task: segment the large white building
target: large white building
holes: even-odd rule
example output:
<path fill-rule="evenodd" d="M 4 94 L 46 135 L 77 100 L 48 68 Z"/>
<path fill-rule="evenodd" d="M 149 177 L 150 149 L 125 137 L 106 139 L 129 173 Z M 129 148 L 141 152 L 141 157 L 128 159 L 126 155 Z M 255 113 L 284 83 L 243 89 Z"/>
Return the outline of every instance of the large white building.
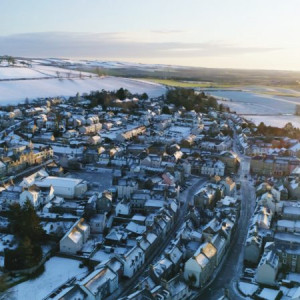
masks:
<path fill-rule="evenodd" d="M 39 187 L 48 187 L 52 186 L 54 189 L 54 194 L 61 197 L 70 199 L 75 198 L 82 195 L 83 194 L 87 191 L 87 183 L 80 179 L 69 178 L 61 177 L 49 176 L 47 177 L 38 179 L 33 183 L 35 184 Z"/>
<path fill-rule="evenodd" d="M 87 190 L 87 183 L 82 179 L 69 178 L 65 177 L 48 176 L 48 174 L 45 170 L 41 170 L 29 176 L 24 178 L 20 185 L 25 188 L 28 188 L 34 185 L 42 189 L 53 187 L 54 191 L 54 195 L 57 196 L 70 199 L 78 197 L 85 193 Z"/>

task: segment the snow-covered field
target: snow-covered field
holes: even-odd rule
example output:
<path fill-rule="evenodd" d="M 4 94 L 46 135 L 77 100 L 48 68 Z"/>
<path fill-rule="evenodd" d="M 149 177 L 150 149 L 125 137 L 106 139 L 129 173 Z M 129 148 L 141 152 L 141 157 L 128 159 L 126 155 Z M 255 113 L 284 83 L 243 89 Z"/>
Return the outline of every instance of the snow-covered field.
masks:
<path fill-rule="evenodd" d="M 288 122 L 291 122 L 295 128 L 300 128 L 300 117 L 298 116 L 290 115 L 292 116 L 286 115 L 288 116 L 283 115 L 281 116 L 243 116 L 247 119 L 250 120 L 257 125 L 258 125 L 262 122 L 263 122 L 268 126 L 284 127 Z"/>
<path fill-rule="evenodd" d="M 0 67 L 0 80 L 12 79 L 31 78 L 37 78 L 46 77 L 48 76 L 44 75 L 37 71 L 33 69 L 22 67 Z"/>
<path fill-rule="evenodd" d="M 300 127 L 300 117 L 293 115 L 297 104 L 300 104 L 300 97 L 292 97 L 274 96 L 262 94 L 259 94 L 259 91 L 251 92 L 253 91 L 244 91 L 217 90 L 213 91 L 210 91 L 211 94 L 220 98 L 224 99 L 224 101 L 218 101 L 225 105 L 229 106 L 232 111 L 234 111 L 257 124 L 263 122 L 267 125 L 282 127 L 287 123 L 290 122 L 296 127 Z"/>
<path fill-rule="evenodd" d="M 127 89 L 133 93 L 142 93 L 146 92 L 150 97 L 156 97 L 165 93 L 166 89 L 162 85 L 143 82 L 126 78 L 110 77 L 95 77 L 93 78 L 86 78 L 82 79 L 78 78 L 74 79 L 51 79 L 29 80 L 7 81 L 0 81 L 0 105 L 24 103 L 25 98 L 31 99 L 60 96 L 75 96 L 77 92 L 81 93 L 88 93 L 92 91 L 105 89 L 106 90 L 116 90 L 122 87 Z"/>
<path fill-rule="evenodd" d="M 44 65 L 56 62 L 51 60 L 36 60 L 28 62 L 31 67 L 23 66 L 17 61 L 16 66 L 0 65 L 0 105 L 24 103 L 25 98 L 31 99 L 61 96 L 67 97 L 71 96 L 75 96 L 78 91 L 80 94 L 103 89 L 111 91 L 122 87 L 127 89 L 133 93 L 142 93 L 146 92 L 150 97 L 156 97 L 164 94 L 166 90 L 164 86 L 155 83 L 135 80 L 126 78 L 110 77 L 100 77 L 95 74 L 62 68 L 52 65 Z M 58 62 L 63 63 L 59 59 Z"/>
<path fill-rule="evenodd" d="M 227 101 L 222 102 L 227 105 L 233 110 L 240 114 L 262 114 L 266 115 L 281 114 L 293 114 L 295 111 L 295 106 L 300 103 L 300 98 L 296 97 L 290 97 L 274 96 L 256 93 L 249 91 L 237 91 L 223 90 L 210 91 L 211 95 L 226 99 Z"/>
<path fill-rule="evenodd" d="M 16 299 L 21 299 L 40 300 L 45 297 L 55 289 L 71 278 L 87 271 L 87 268 L 79 268 L 80 262 L 76 260 L 64 258 L 57 257 L 53 257 L 45 263 L 45 270 L 43 274 L 37 278 L 21 283 L 16 286 L 12 288 L 14 292 L 13 294 Z"/>
<path fill-rule="evenodd" d="M 46 78 L 54 78 L 61 77 L 72 78 L 82 76 L 89 76 L 96 77 L 96 75 L 94 74 L 72 70 L 51 66 L 46 66 L 33 63 L 31 67 L 17 66 L 0 66 L 0 81 L 7 80 L 18 80 Z"/>

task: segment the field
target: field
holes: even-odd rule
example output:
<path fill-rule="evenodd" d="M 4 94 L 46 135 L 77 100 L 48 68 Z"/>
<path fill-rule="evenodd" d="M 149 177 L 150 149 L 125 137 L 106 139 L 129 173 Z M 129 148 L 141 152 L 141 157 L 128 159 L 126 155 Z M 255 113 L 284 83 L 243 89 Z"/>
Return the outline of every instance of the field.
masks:
<path fill-rule="evenodd" d="M 210 91 L 211 95 L 218 97 L 220 103 L 222 103 L 227 106 L 233 111 L 234 111 L 257 124 L 263 122 L 267 125 L 282 127 L 287 123 L 290 122 L 296 127 L 300 128 L 300 116 L 294 116 L 296 105 L 300 105 L 300 97 L 292 97 L 272 95 L 265 94 L 266 88 L 260 87 L 253 87 L 246 90 L 218 90 Z M 281 92 L 281 88 L 275 91 L 277 92 Z"/>
<path fill-rule="evenodd" d="M 172 87 L 194 88 L 230 88 L 234 87 L 234 85 L 226 84 L 219 84 L 211 82 L 199 82 L 189 81 L 185 81 L 170 79 L 147 78 L 140 78 L 139 80 L 143 81 L 144 82 L 152 82 Z"/>
<path fill-rule="evenodd" d="M 274 96 L 289 97 L 293 97 L 291 98 L 296 97 L 294 98 L 300 97 L 300 92 L 292 93 L 288 92 L 272 91 L 265 91 L 261 93 L 264 94 Z"/>
<path fill-rule="evenodd" d="M 76 260 L 57 257 L 53 257 L 45 263 L 45 270 L 42 275 L 34 279 L 23 282 L 19 284 L 12 288 L 13 292 L 13 296 L 17 299 L 23 299 L 40 300 L 47 296 L 50 293 L 69 279 L 80 274 L 82 274 L 88 270 L 85 268 L 79 268 L 80 262 Z"/>
<path fill-rule="evenodd" d="M 163 85 L 151 82 L 146 82 L 127 78 L 123 78 L 108 76 L 98 76 L 94 74 L 59 68 L 53 66 L 33 65 L 33 68 L 19 67 L 0 67 L 0 105 L 24 103 L 26 97 L 30 100 L 40 98 L 62 96 L 66 97 L 75 96 L 77 92 L 81 93 L 88 93 L 92 91 L 105 89 L 110 91 L 119 89 L 121 87 L 128 89 L 131 93 L 142 93 L 146 92 L 150 97 L 156 97 L 165 93 L 166 89 Z"/>

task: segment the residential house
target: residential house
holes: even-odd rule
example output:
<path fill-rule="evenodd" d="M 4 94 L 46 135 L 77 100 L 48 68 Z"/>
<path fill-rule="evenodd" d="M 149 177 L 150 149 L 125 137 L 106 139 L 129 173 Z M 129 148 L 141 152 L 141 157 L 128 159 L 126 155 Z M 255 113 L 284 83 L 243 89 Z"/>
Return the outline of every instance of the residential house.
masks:
<path fill-rule="evenodd" d="M 79 283 L 83 291 L 87 293 L 88 295 L 87 299 L 104 299 L 118 289 L 118 275 L 109 268 L 107 267 L 101 267 L 98 269 L 96 268 L 95 270 L 82 280 Z"/>
<path fill-rule="evenodd" d="M 90 227 L 85 221 L 82 217 L 81 219 L 76 222 L 64 236 L 60 241 L 60 252 L 66 253 L 75 254 L 82 249 L 83 245 L 87 240 L 90 234 Z"/>
<path fill-rule="evenodd" d="M 92 216 L 89 221 L 90 227 L 91 234 L 92 233 L 103 233 L 104 230 L 106 225 L 106 214 L 96 214 Z"/>
<path fill-rule="evenodd" d="M 138 246 L 134 246 L 127 252 L 123 255 L 122 256 L 124 267 L 124 276 L 131 278 L 143 265 L 145 261 L 145 254 L 143 250 Z"/>
<path fill-rule="evenodd" d="M 216 265 L 217 255 L 217 251 L 215 247 L 210 243 L 206 243 L 201 245 L 194 255 L 194 256 L 189 259 L 185 264 L 184 271 L 184 277 L 187 282 L 195 287 L 200 287 L 204 285 L 212 274 Z"/>
<path fill-rule="evenodd" d="M 117 183 L 116 185 L 118 196 L 118 198 L 122 198 L 124 197 L 129 198 L 134 191 L 138 190 L 138 184 L 136 180 L 129 178 L 120 178 Z"/>
<path fill-rule="evenodd" d="M 276 278 L 279 268 L 279 259 L 275 251 L 269 250 L 270 251 L 265 251 L 263 255 L 257 268 L 256 274 L 255 278 L 258 283 L 273 286 L 271 285 L 276 285 Z"/>

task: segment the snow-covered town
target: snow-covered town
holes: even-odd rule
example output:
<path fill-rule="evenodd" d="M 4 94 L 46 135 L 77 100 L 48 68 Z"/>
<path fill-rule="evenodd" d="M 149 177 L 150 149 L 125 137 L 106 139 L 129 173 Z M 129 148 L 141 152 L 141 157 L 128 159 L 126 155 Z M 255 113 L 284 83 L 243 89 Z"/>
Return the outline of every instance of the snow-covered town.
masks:
<path fill-rule="evenodd" d="M 300 300 L 300 44 L 297 39 L 300 33 L 300 0 L 229 1 L 187 0 L 144 1 L 132 0 L 50 0 L 0 0 L 0 300 Z"/>
<path fill-rule="evenodd" d="M 234 113 L 210 96 L 190 90 L 172 89 L 157 97 L 149 97 L 146 92 L 133 94 L 127 89 L 116 87 L 115 91 L 98 91 L 66 97 L 56 97 L 31 99 L 17 105 L 2 106 L 0 113 L 1 137 L 0 246 L 0 263 L 2 283 L 8 287 L 4 292 L 6 296 L 19 299 L 192 299 L 211 297 L 215 285 L 221 284 L 225 287 L 220 297 L 225 299 L 230 294 L 239 299 L 247 298 L 260 299 L 297 299 L 300 289 L 300 270 L 298 266 L 300 187 L 299 139 L 285 136 L 263 136 L 264 125 L 257 126 Z M 187 98 L 194 99 L 194 107 L 181 105 Z M 290 124 L 288 131 L 298 131 Z M 22 66 L 7 67 L 11 71 Z"/>
<path fill-rule="evenodd" d="M 154 298 L 160 295 L 166 299 L 183 299 L 197 296 L 202 289 L 217 273 L 216 268 L 220 268 L 230 248 L 239 221 L 241 201 L 237 194 L 236 172 L 240 166 L 239 157 L 232 151 L 234 123 L 231 119 L 231 114 L 220 111 L 216 101 L 203 95 L 203 113 L 177 106 L 167 99 L 173 95 L 149 98 L 147 93 L 133 95 L 127 90 L 122 88 L 114 92 L 96 92 L 84 95 L 38 99 L 14 106 L 4 106 L 1 111 L 2 138 L 1 143 L 1 267 L 5 283 L 12 287 L 6 292 L 22 299 L 29 297 L 36 299 L 112 299 L 140 299 L 141 295 L 149 295 Z M 37 242 L 34 238 L 24 241 L 16 227 L 15 210 L 34 210 L 42 233 Z M 29 246 L 41 248 L 40 260 L 18 262 L 20 258 L 19 253 Z"/>

